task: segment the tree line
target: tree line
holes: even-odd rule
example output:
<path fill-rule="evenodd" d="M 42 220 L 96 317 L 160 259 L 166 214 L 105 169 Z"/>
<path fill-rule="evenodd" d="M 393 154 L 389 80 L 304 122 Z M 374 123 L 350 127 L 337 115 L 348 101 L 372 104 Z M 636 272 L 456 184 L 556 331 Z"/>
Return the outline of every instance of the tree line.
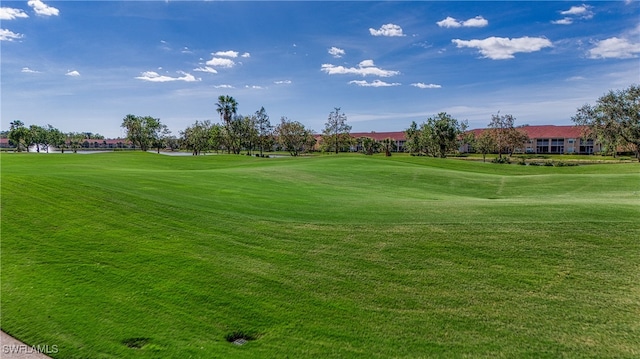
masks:
<path fill-rule="evenodd" d="M 160 119 L 149 116 L 126 115 L 120 126 L 126 130 L 126 138 L 133 146 L 145 151 L 152 149 L 159 151 L 165 148 L 190 150 L 195 156 L 207 151 L 220 151 L 232 154 L 240 154 L 243 150 L 249 155 L 265 156 L 265 152 L 276 150 L 286 151 L 295 156 L 317 149 L 326 152 L 336 153 L 356 150 L 368 155 L 381 152 L 388 156 L 397 149 L 395 139 L 389 138 L 378 141 L 369 137 L 352 138 L 350 132 L 352 127 L 347 124 L 347 117 L 338 106 L 330 112 L 321 135 L 316 137 L 313 130 L 307 128 L 301 123 L 283 116 L 277 124 L 272 125 L 264 106 L 248 117 L 238 114 L 238 103 L 232 96 L 219 96 L 215 107 L 221 122 L 198 121 L 181 131 L 179 137 L 173 136 L 167 127 Z M 468 125 L 466 121 L 459 121 L 443 111 L 418 125 L 414 120 L 405 131 L 404 150 L 414 155 L 438 157 L 444 157 L 466 144 L 485 158 L 488 153 L 498 153 L 498 162 L 503 161 L 503 155 L 510 156 L 517 150 L 524 148 L 529 139 L 524 131 L 520 130 L 511 114 L 493 114 L 487 128 L 476 136 L 473 132 L 467 131 Z M 595 105 L 587 104 L 577 109 L 576 115 L 572 117 L 573 122 L 585 129 L 583 136 L 598 141 L 606 151 L 615 153 L 622 146 L 634 152 L 640 161 L 640 86 L 633 85 L 626 89 L 609 92 L 598 99 Z M 49 124 L 45 127 L 33 125 L 26 127 L 22 121 L 12 121 L 8 137 L 19 152 L 35 145 L 38 152 L 53 147 L 77 151 L 87 139 L 105 139 L 98 134 L 82 132 L 63 133 Z"/>
<path fill-rule="evenodd" d="M 174 146 L 191 151 L 194 156 L 208 151 L 225 152 L 231 154 L 240 154 L 243 150 L 248 155 L 265 156 L 265 152 L 276 150 L 287 151 L 294 157 L 313 150 L 318 144 L 313 130 L 306 128 L 301 122 L 290 120 L 285 115 L 281 117 L 279 123 L 272 125 L 269 116 L 263 106 L 252 115 L 238 115 L 238 103 L 232 96 L 219 96 L 216 105 L 216 111 L 220 118 L 219 124 L 208 121 L 197 121 L 180 132 L 180 138 L 173 137 L 165 125 L 159 119 L 148 116 L 127 115 L 120 126 L 126 130 L 126 138 L 135 146 L 145 151 L 153 148 L 158 150 Z M 346 115 L 340 112 L 340 108 L 335 108 L 329 115 L 323 132 L 320 149 L 338 152 L 348 150 L 351 145 L 350 126 L 346 124 Z"/>
<path fill-rule="evenodd" d="M 77 152 L 87 140 L 104 140 L 104 136 L 88 132 L 73 132 L 65 133 L 56 128 L 51 125 L 44 126 L 30 125 L 28 128 L 21 120 L 17 120 L 10 123 L 10 129 L 7 135 L 8 139 L 18 152 L 29 151 L 31 147 L 35 146 L 36 152 L 44 151 L 48 152 L 50 147 L 54 147 L 59 149 L 63 152 L 67 149 Z"/>

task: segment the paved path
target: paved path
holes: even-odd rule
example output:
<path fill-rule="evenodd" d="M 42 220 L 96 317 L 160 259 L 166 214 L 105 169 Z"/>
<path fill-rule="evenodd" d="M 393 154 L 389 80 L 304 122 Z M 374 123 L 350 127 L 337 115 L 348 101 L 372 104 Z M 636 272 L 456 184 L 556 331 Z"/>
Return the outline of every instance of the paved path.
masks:
<path fill-rule="evenodd" d="M 5 359 L 50 359 L 50 357 L 38 352 L 32 347 L 21 342 L 2 331 L 0 334 L 0 358 Z M 57 347 L 50 346 L 44 350 L 49 350 L 52 352 L 57 351 Z"/>

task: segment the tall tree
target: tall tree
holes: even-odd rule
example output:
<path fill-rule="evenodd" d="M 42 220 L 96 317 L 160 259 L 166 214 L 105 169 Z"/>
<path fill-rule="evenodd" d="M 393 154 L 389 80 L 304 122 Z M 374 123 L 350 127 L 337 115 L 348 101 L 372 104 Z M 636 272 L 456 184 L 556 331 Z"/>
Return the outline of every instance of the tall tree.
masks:
<path fill-rule="evenodd" d="M 196 121 L 193 125 L 188 127 L 183 131 L 181 133 L 181 139 L 184 147 L 192 151 L 192 155 L 198 155 L 210 148 L 212 143 L 211 130 L 212 126 L 209 120 L 202 122 Z"/>
<path fill-rule="evenodd" d="M 571 118 L 576 125 L 586 126 L 589 130 L 589 134 L 595 136 L 598 141 L 613 148 L 614 154 L 617 150 L 617 146 L 622 145 L 629 146 L 634 152 L 637 158 L 640 162 L 640 86 L 636 85 L 632 85 L 625 89 L 616 91 L 611 90 L 597 100 L 595 105 L 585 104 L 577 110 L 576 115 Z"/>
<path fill-rule="evenodd" d="M 216 103 L 217 107 L 216 111 L 217 111 L 224 123 L 226 125 L 230 123 L 234 115 L 237 114 L 238 104 L 236 100 L 232 97 L 227 95 L 227 96 L 222 95 L 218 97 L 218 102 Z"/>
<path fill-rule="evenodd" d="M 220 117 L 225 128 L 224 137 L 225 146 L 229 154 L 230 153 L 240 153 L 237 135 L 240 124 L 236 123 L 236 116 L 238 108 L 238 103 L 233 97 L 226 95 L 222 95 L 218 97 L 217 107 L 216 110 Z"/>
<path fill-rule="evenodd" d="M 524 131 L 519 130 L 514 126 L 515 118 L 509 114 L 502 115 L 498 114 L 492 115 L 492 119 L 488 126 L 488 131 L 495 143 L 496 149 L 498 152 L 500 160 L 503 153 L 508 153 L 509 157 L 517 148 L 522 148 L 528 139 L 528 137 Z"/>
<path fill-rule="evenodd" d="M 67 142 L 69 143 L 69 147 L 72 149 L 73 153 L 77 153 L 78 149 L 82 147 L 82 144 L 85 138 L 85 134 L 83 133 L 79 133 L 71 132 L 66 135 L 67 137 Z"/>
<path fill-rule="evenodd" d="M 323 141 L 328 148 L 334 150 L 337 155 L 339 150 L 350 145 L 351 141 L 350 132 L 352 127 L 346 124 L 347 118 L 345 114 L 340 112 L 340 108 L 336 107 L 329 115 L 323 131 Z"/>
<path fill-rule="evenodd" d="M 143 151 L 147 151 L 160 137 L 163 131 L 166 127 L 159 121 L 161 120 L 148 116 L 142 117 L 129 114 L 123 120 L 121 127 L 125 128 L 127 132 L 126 138 L 135 146 L 139 146 Z"/>
<path fill-rule="evenodd" d="M 496 151 L 496 144 L 493 137 L 489 131 L 483 131 L 479 136 L 475 138 L 471 141 L 472 145 L 476 152 L 481 153 L 483 158 L 483 162 L 486 162 L 486 154 Z"/>
<path fill-rule="evenodd" d="M 64 153 L 65 142 L 66 138 L 64 133 L 50 125 L 47 125 L 47 136 L 46 134 L 47 140 L 47 146 L 51 146 L 55 147 L 60 148 L 63 153 Z M 47 153 L 49 148 L 47 147 Z"/>
<path fill-rule="evenodd" d="M 40 126 L 34 125 L 29 126 L 28 143 L 29 146 L 34 145 L 36 146 L 36 150 L 39 154 L 41 147 L 48 149 L 47 130 Z"/>
<path fill-rule="evenodd" d="M 448 152 L 453 151 L 458 148 L 459 142 L 459 138 L 467 128 L 466 122 L 459 122 L 444 111 L 435 116 L 428 118 L 426 122 L 421 125 L 420 130 L 421 140 L 428 155 L 436 157 L 444 158 Z"/>
<path fill-rule="evenodd" d="M 422 140 L 421 133 L 416 122 L 412 120 L 410 127 L 405 131 L 406 141 L 405 147 L 407 151 L 414 155 L 416 154 L 421 155 L 424 151 L 423 141 Z"/>
<path fill-rule="evenodd" d="M 300 122 L 288 120 L 286 117 L 281 117 L 281 123 L 275 128 L 275 135 L 279 144 L 289 152 L 293 156 L 297 156 L 301 153 L 303 153 L 312 149 L 315 143 L 315 139 L 311 131 L 305 128 L 305 126 Z"/>
<path fill-rule="evenodd" d="M 28 143 L 27 143 L 29 136 L 29 130 L 25 126 L 23 122 L 19 120 L 14 121 L 10 122 L 10 130 L 8 136 L 8 138 L 16 147 L 17 152 L 22 152 L 23 145 L 28 151 Z"/>
<path fill-rule="evenodd" d="M 255 113 L 255 119 L 257 130 L 257 136 L 258 146 L 260 150 L 260 155 L 262 158 L 265 147 L 269 141 L 270 137 L 272 136 L 273 128 L 271 125 L 269 117 L 266 112 L 265 108 L 261 106 L 261 109 Z"/>
<path fill-rule="evenodd" d="M 171 132 L 166 125 L 160 124 L 159 128 L 155 132 L 153 139 L 152 145 L 157 151 L 159 154 L 161 149 L 166 148 L 169 143 L 169 140 L 171 136 Z"/>
<path fill-rule="evenodd" d="M 240 116 L 240 122 L 238 128 L 238 135 L 241 140 L 240 143 L 240 147 L 245 149 L 248 155 L 251 155 L 251 151 L 255 148 L 258 141 L 259 134 L 258 136 L 257 120 L 255 116 Z"/>

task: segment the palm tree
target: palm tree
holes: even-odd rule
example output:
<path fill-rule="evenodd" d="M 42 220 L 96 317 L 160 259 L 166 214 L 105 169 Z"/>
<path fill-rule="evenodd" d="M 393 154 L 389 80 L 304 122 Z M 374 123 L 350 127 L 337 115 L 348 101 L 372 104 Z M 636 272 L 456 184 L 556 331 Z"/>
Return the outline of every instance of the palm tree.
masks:
<path fill-rule="evenodd" d="M 224 96 L 222 95 L 218 97 L 217 107 L 217 111 L 224 123 L 225 134 L 223 141 L 228 153 L 235 153 L 240 150 L 235 147 L 236 140 L 236 135 L 234 127 L 232 121 L 237 112 L 238 103 L 233 97 L 229 96 Z"/>
<path fill-rule="evenodd" d="M 237 101 L 232 97 L 227 95 L 227 96 L 222 95 L 218 97 L 217 107 L 217 111 L 223 120 L 225 125 L 229 125 L 233 115 L 237 114 L 237 109 L 238 105 Z"/>

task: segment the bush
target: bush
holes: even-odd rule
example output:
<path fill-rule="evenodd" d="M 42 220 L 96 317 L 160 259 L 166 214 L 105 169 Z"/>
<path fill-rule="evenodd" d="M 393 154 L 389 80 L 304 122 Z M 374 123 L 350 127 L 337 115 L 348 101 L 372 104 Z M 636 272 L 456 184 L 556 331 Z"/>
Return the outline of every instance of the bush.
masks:
<path fill-rule="evenodd" d="M 495 158 L 491 161 L 492 163 L 503 164 L 509 164 L 511 163 L 509 158 L 507 157 L 501 157 L 503 158 L 498 157 L 496 158 Z"/>

